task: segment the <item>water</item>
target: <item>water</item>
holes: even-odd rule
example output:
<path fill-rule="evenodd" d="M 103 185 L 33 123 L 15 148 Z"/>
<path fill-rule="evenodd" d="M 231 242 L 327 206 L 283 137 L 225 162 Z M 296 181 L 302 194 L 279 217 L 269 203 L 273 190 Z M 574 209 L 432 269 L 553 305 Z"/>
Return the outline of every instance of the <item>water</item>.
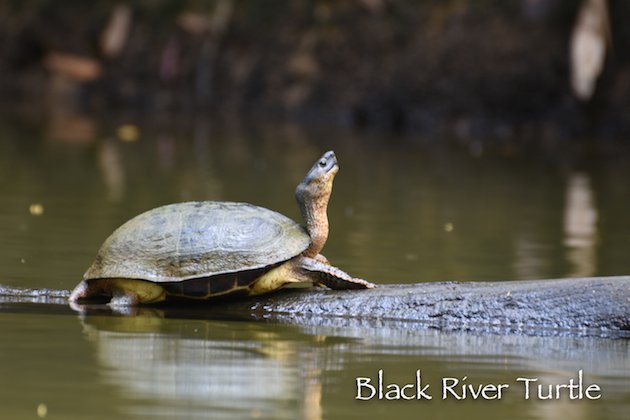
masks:
<path fill-rule="evenodd" d="M 263 124 L 219 124 L 207 121 L 135 121 L 140 134 L 137 139 L 118 129 L 130 120 L 104 123 L 76 116 L 35 123 L 0 122 L 0 284 L 8 287 L 67 290 L 75 286 L 105 237 L 116 227 L 137 213 L 169 202 L 204 199 L 246 201 L 268 207 L 300 220 L 292 191 L 315 159 L 325 150 L 334 149 L 341 163 L 330 206 L 331 235 L 324 252 L 331 261 L 350 273 L 380 283 L 456 280 L 501 280 L 623 274 L 630 272 L 628 259 L 630 151 L 614 142 L 526 145 L 515 142 L 483 144 L 332 130 Z M 247 315 L 216 317 L 146 308 L 124 317 L 100 310 L 79 316 L 59 298 L 0 300 L 0 418 L 243 418 L 339 418 L 343 417 L 454 418 L 626 418 L 630 405 L 630 342 L 591 338 L 503 336 L 415 330 L 390 325 L 354 327 L 311 325 L 305 320 L 293 325 L 249 320 Z M 375 384 L 379 369 L 383 369 L 386 383 L 413 383 L 418 368 L 434 399 L 407 401 L 356 401 L 356 377 L 370 377 Z M 525 400 L 518 377 L 537 378 L 546 384 L 566 384 L 583 369 L 585 386 L 594 383 L 602 387 L 600 400 Z M 441 379 L 465 377 L 465 384 L 510 384 L 501 400 L 441 399 Z"/>

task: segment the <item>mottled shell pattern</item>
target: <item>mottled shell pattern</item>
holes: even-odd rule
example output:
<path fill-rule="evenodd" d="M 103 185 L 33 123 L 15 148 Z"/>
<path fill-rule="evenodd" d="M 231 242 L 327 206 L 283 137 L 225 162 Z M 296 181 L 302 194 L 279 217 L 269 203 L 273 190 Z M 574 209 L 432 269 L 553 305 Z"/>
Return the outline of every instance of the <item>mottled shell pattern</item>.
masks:
<path fill-rule="evenodd" d="M 172 282 L 260 268 L 286 261 L 302 253 L 310 245 L 310 238 L 304 228 L 285 216 L 272 210 L 245 203 L 204 201 L 179 203 L 159 207 L 138 215 L 121 226 L 103 243 L 93 264 L 84 275 L 84 279 L 111 278 L 142 279 L 158 282 Z"/>

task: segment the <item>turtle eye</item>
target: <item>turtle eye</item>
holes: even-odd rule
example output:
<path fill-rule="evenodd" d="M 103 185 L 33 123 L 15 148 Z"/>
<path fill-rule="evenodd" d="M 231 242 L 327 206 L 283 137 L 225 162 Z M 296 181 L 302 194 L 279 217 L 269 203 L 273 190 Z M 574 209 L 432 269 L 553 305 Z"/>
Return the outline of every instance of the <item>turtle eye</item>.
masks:
<path fill-rule="evenodd" d="M 319 162 L 319 166 L 323 168 L 326 167 L 327 163 L 327 159 L 322 158 Z"/>

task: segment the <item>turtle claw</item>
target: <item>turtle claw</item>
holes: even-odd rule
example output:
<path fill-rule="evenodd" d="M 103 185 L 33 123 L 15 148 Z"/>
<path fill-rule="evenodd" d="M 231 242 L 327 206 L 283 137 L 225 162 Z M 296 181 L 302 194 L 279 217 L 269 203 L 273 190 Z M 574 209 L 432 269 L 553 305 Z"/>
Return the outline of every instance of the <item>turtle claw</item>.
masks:
<path fill-rule="evenodd" d="M 362 285 L 364 288 L 369 289 L 375 288 L 377 287 L 376 284 L 372 283 L 360 278 L 354 278 L 353 277 L 352 282 L 358 285 Z"/>
<path fill-rule="evenodd" d="M 360 278 L 354 278 L 342 270 L 338 268 L 323 262 L 317 258 L 302 257 L 299 262 L 300 268 L 308 273 L 314 284 L 322 284 L 331 289 L 339 290 L 350 289 L 367 289 L 375 287 L 375 285 Z"/>
<path fill-rule="evenodd" d="M 334 278 L 330 278 L 323 282 L 325 285 L 332 289 L 342 290 L 343 289 L 354 289 L 352 290 L 361 289 L 371 289 L 376 287 L 376 285 L 365 280 L 360 278 L 354 278 L 342 279 L 336 276 Z"/>

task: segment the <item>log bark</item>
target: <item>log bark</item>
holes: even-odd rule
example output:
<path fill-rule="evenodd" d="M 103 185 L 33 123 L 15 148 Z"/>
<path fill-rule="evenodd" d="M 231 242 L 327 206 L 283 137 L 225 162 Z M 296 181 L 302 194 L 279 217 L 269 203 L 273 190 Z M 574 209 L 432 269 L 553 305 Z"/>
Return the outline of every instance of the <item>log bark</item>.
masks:
<path fill-rule="evenodd" d="M 249 311 L 257 316 L 292 323 L 355 325 L 369 323 L 399 324 L 405 329 L 428 328 L 451 331 L 458 330 L 535 335 L 558 335 L 630 337 L 630 276 L 621 276 L 528 281 L 421 283 L 406 285 L 384 285 L 373 290 L 352 291 L 313 290 L 309 292 L 292 291 L 288 293 L 271 295 L 254 301 L 230 303 L 230 310 Z"/>
<path fill-rule="evenodd" d="M 257 319 L 291 324 L 342 327 L 369 327 L 413 330 L 430 328 L 446 331 L 490 332 L 500 334 L 587 336 L 630 338 L 630 276 L 617 276 L 523 281 L 422 283 L 403 285 L 383 285 L 375 289 L 339 291 L 321 289 L 299 290 L 286 290 L 272 294 L 248 299 L 198 304 L 180 303 L 175 306 L 163 306 L 159 308 L 160 316 L 180 318 L 200 318 Z M 0 311 L 8 304 L 55 304 L 65 306 L 68 291 L 11 289 L 0 287 Z M 102 305 L 81 305 L 75 309 L 88 313 L 93 310 L 101 314 L 106 306 Z M 117 313 L 132 314 L 145 312 L 117 309 Z"/>

